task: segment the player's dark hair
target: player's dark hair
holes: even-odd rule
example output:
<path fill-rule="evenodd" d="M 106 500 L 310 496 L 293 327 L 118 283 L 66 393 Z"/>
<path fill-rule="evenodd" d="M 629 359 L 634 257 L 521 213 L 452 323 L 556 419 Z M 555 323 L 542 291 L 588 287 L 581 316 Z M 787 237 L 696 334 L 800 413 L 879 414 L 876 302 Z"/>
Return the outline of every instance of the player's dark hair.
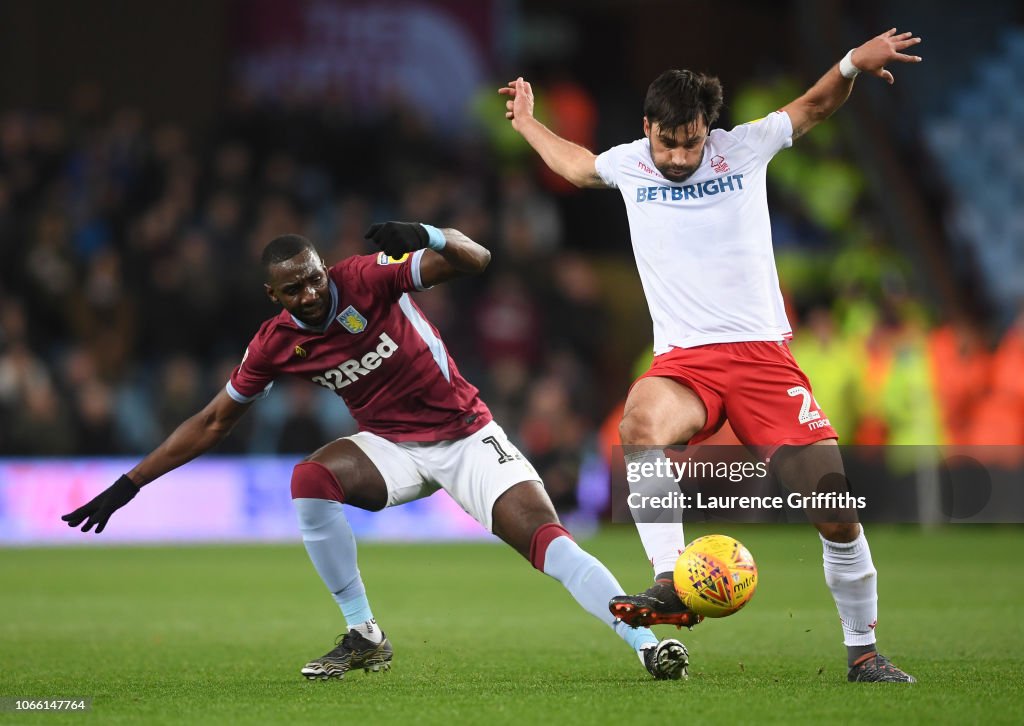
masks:
<path fill-rule="evenodd" d="M 718 118 L 723 102 L 723 91 L 719 78 L 687 70 L 667 70 L 657 77 L 649 86 L 644 104 L 644 114 L 652 125 L 657 123 L 668 132 L 674 132 L 677 128 L 688 126 L 702 117 L 709 128 Z"/>
<path fill-rule="evenodd" d="M 267 274 L 271 265 L 288 260 L 307 249 L 315 251 L 315 247 L 310 240 L 302 236 L 294 234 L 287 234 L 276 237 L 267 244 L 261 253 L 261 265 Z"/>

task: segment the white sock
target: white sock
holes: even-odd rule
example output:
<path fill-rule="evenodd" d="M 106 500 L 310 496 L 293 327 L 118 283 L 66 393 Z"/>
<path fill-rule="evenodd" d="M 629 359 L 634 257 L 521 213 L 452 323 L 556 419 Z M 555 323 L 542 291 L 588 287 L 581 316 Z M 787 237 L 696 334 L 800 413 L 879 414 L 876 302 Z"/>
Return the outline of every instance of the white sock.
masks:
<path fill-rule="evenodd" d="M 876 640 L 874 629 L 877 621 L 877 573 L 873 565 L 869 547 L 862 530 L 857 539 L 849 543 L 836 543 L 821 537 L 823 548 L 823 563 L 826 582 L 832 592 L 841 620 L 844 636 L 844 644 L 848 646 L 860 646 L 873 644 Z"/>
<path fill-rule="evenodd" d="M 355 630 L 368 640 L 376 644 L 382 642 L 384 636 L 380 628 L 376 623 L 376 619 L 371 619 L 351 627 L 351 630 Z"/>
<path fill-rule="evenodd" d="M 635 650 L 639 651 L 644 647 L 658 641 L 649 628 L 631 628 L 611 615 L 608 604 L 611 598 L 625 593 L 618 582 L 601 562 L 581 548 L 570 537 L 559 536 L 549 543 L 544 555 L 544 573 L 559 581 L 585 610 L 615 630 L 617 634 Z"/>
<path fill-rule="evenodd" d="M 674 509 L 664 509 L 661 521 L 656 522 L 644 521 L 635 521 L 636 527 L 648 558 L 653 568 L 655 577 L 661 573 L 673 571 L 679 556 L 685 548 L 681 511 Z M 678 485 L 671 476 L 662 477 L 644 477 L 639 481 L 629 483 L 630 493 L 638 493 L 643 496 L 662 496 L 667 493 L 678 491 Z M 662 448 L 653 448 L 626 454 L 625 459 L 627 467 L 667 460 Z M 640 512 L 631 511 L 635 520 Z"/>

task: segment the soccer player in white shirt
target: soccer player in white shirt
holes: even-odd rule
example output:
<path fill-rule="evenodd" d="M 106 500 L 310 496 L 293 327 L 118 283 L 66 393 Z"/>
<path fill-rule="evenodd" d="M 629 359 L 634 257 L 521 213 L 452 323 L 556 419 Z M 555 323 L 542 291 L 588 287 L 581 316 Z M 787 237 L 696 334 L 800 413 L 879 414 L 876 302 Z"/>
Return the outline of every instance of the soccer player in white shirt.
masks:
<path fill-rule="evenodd" d="M 813 396 L 811 385 L 790 354 L 786 341 L 791 335 L 775 269 L 766 192 L 766 166 L 774 155 L 836 111 L 848 98 L 858 73 L 865 72 L 893 83 L 887 63 L 920 61 L 921 57 L 904 53 L 921 39 L 893 28 L 850 51 L 805 93 L 775 113 L 729 130 L 712 129 L 723 103 L 719 79 L 685 70 L 667 70 L 650 85 L 644 105 L 643 138 L 596 154 L 556 135 L 534 118 L 531 85 L 520 77 L 498 92 L 506 96 L 506 117 L 551 169 L 578 187 L 618 187 L 625 202 L 637 265 L 654 324 L 655 362 L 629 391 L 620 430 L 628 464 L 663 460 L 665 446 L 700 442 L 715 433 L 727 418 L 741 442 L 771 456 L 774 472 L 787 489 L 809 494 L 844 474 L 835 433 Z M 913 682 L 914 678 L 896 667 L 876 650 L 877 581 L 868 545 L 854 511 L 812 517 L 822 540 L 825 578 L 838 607 L 847 651 L 849 681 Z M 655 585 L 639 595 L 613 598 L 609 606 L 616 616 L 633 626 L 658 624 L 693 625 L 700 620 L 680 602 L 672 586 L 672 569 L 685 544 L 681 524 L 673 522 L 640 522 L 637 528 L 655 573 Z M 667 491 L 674 481 L 654 482 Z"/>

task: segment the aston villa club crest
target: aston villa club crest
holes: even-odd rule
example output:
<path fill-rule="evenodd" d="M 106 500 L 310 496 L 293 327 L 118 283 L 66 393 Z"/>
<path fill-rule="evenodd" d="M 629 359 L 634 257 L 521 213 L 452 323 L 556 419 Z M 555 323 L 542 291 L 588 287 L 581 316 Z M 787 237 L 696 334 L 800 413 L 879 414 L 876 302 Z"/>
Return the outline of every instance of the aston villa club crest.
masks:
<path fill-rule="evenodd" d="M 294 346 L 294 354 L 299 357 L 303 358 L 307 357 L 307 351 L 299 345 Z"/>
<path fill-rule="evenodd" d="M 362 333 L 366 329 L 367 321 L 365 317 L 350 305 L 337 315 L 336 319 L 345 329 L 354 334 Z"/>

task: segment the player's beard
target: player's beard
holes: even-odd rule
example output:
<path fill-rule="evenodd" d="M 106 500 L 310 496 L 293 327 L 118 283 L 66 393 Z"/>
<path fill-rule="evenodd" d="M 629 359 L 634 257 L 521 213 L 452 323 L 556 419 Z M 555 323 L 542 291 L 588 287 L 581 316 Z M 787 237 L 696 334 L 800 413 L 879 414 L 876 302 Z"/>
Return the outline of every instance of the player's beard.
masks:
<path fill-rule="evenodd" d="M 656 162 L 654 155 L 655 142 L 648 133 L 649 151 L 652 163 L 661 175 L 667 180 L 674 183 L 680 183 L 685 181 L 695 174 L 698 170 L 703 162 L 706 151 L 706 141 L 701 146 L 699 158 L 696 164 L 689 166 L 675 166 Z"/>
<path fill-rule="evenodd" d="M 668 180 L 672 182 L 679 183 L 687 180 L 697 171 L 697 167 L 689 168 L 675 168 L 662 165 L 663 166 L 655 165 L 659 172 Z"/>
<path fill-rule="evenodd" d="M 692 176 L 699 168 L 699 163 L 691 167 L 677 167 L 656 162 L 651 153 L 651 160 L 655 167 L 662 175 L 666 180 L 676 183 L 684 182 Z M 703 160 L 703 148 L 700 155 Z"/>
<path fill-rule="evenodd" d="M 656 163 L 652 154 L 652 162 L 660 173 L 669 181 L 676 183 L 681 183 L 688 179 L 699 169 L 700 161 L 696 164 L 692 166 L 677 166 Z M 704 151 L 702 148 L 701 153 L 701 159 L 702 161 Z"/>

